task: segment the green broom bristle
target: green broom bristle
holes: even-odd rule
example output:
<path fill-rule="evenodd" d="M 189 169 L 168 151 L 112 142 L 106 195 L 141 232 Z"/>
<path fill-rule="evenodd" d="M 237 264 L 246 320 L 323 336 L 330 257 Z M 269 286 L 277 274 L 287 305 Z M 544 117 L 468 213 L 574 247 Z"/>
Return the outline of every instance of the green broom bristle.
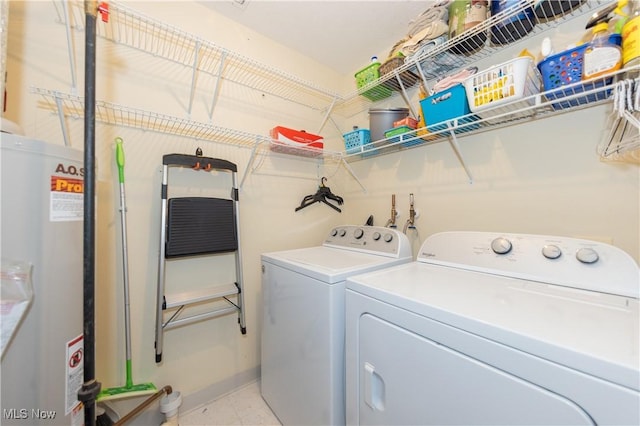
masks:
<path fill-rule="evenodd" d="M 126 385 L 124 386 L 109 388 L 102 390 L 97 396 L 96 401 L 102 401 L 110 399 L 138 396 L 156 393 L 158 388 L 152 383 L 148 383 L 132 384 L 132 363 L 130 359 L 126 359 Z"/>
<path fill-rule="evenodd" d="M 99 394 L 96 399 L 98 401 L 102 401 L 112 399 L 119 397 L 130 397 L 151 394 L 158 392 L 156 386 L 152 383 L 142 383 L 129 386 L 124 386 L 109 388 L 102 390 Z"/>

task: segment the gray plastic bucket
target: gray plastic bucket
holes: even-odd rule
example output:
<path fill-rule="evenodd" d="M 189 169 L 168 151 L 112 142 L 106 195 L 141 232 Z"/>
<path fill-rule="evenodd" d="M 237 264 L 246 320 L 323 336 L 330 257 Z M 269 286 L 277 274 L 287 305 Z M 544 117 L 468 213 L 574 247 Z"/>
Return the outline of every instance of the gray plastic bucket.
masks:
<path fill-rule="evenodd" d="M 371 141 L 375 141 L 386 138 L 384 134 L 387 130 L 394 128 L 393 122 L 401 120 L 409 116 L 409 108 L 393 108 L 389 109 L 373 108 L 369 110 L 370 132 Z"/>

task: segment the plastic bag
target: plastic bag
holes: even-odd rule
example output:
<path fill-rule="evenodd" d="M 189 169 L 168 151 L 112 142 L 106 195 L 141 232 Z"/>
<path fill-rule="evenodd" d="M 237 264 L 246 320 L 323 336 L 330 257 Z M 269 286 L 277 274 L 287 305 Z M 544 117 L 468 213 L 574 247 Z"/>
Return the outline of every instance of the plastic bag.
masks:
<path fill-rule="evenodd" d="M 0 274 L 1 279 L 0 296 L 1 328 L 1 352 L 0 357 L 4 356 L 5 351 L 26 313 L 33 299 L 33 288 L 31 279 L 32 265 L 26 262 L 8 260 L 2 259 Z"/>

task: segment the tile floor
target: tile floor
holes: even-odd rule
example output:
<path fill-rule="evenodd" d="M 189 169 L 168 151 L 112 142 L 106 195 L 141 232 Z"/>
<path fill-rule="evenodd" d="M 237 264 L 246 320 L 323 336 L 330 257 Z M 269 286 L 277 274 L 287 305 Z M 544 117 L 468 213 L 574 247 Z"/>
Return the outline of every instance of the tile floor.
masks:
<path fill-rule="evenodd" d="M 198 407 L 186 413 L 180 413 L 179 418 L 179 422 L 181 426 L 247 425 L 265 425 L 280 426 L 281 424 L 261 397 L 260 392 L 259 382 L 256 381 L 229 394 L 203 406 Z"/>

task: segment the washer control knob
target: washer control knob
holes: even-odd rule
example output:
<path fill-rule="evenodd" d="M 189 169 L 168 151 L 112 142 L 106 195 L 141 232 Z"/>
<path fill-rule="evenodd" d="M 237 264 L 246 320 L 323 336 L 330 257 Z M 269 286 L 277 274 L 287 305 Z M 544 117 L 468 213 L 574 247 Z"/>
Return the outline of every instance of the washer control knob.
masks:
<path fill-rule="evenodd" d="M 597 252 L 591 248 L 581 248 L 577 250 L 576 255 L 577 260 L 583 263 L 590 264 L 597 262 L 599 260 L 599 256 Z"/>
<path fill-rule="evenodd" d="M 512 248 L 512 246 L 511 242 L 507 239 L 503 237 L 498 237 L 491 242 L 491 247 L 493 251 L 497 254 L 506 254 L 510 252 Z"/>
<path fill-rule="evenodd" d="M 562 252 L 560 248 L 556 245 L 550 244 L 543 246 L 542 252 L 543 256 L 548 259 L 555 259 L 559 258 L 562 254 Z"/>
<path fill-rule="evenodd" d="M 380 240 L 381 236 L 381 234 L 377 231 L 373 233 L 373 239 L 376 241 Z"/>
<path fill-rule="evenodd" d="M 361 239 L 363 237 L 364 233 L 363 229 L 359 228 L 354 231 L 354 237 L 357 239 Z"/>
<path fill-rule="evenodd" d="M 339 231 L 339 235 L 340 237 L 344 237 L 346 234 L 346 230 L 344 229 L 340 229 Z"/>
<path fill-rule="evenodd" d="M 330 235 L 333 237 L 335 237 L 338 233 L 337 229 L 334 228 L 331 232 Z"/>
<path fill-rule="evenodd" d="M 392 241 L 393 239 L 393 234 L 389 233 L 386 233 L 384 236 L 384 241 L 388 243 Z"/>

